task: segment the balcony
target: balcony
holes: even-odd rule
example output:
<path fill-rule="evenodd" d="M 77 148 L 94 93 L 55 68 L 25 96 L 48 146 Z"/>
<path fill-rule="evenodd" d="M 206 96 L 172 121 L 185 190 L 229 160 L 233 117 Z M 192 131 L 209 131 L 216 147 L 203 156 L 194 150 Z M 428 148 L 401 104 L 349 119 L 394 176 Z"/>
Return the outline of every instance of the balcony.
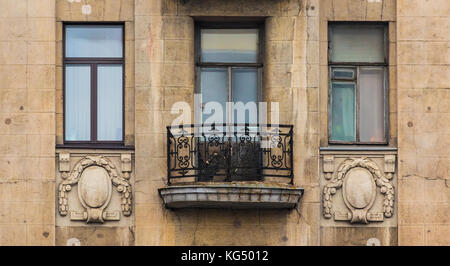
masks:
<path fill-rule="evenodd" d="M 168 186 L 158 190 L 166 208 L 295 208 L 303 193 L 303 189 L 293 186 L 293 126 L 287 125 L 215 124 L 210 125 L 191 125 L 171 126 L 167 127 L 167 144 Z"/>

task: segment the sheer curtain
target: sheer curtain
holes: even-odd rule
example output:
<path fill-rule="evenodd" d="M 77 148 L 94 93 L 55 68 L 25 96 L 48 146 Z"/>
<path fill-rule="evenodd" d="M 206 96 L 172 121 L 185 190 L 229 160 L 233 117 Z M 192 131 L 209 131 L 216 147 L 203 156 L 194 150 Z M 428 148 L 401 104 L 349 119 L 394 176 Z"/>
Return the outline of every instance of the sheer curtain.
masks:
<path fill-rule="evenodd" d="M 105 25 L 99 26 L 91 25 L 87 26 L 81 25 L 66 25 L 66 57 L 73 57 L 77 58 L 81 57 L 86 58 L 92 57 L 96 58 L 103 57 L 118 58 L 122 57 L 122 27 L 117 25 L 103 26 Z"/>
<path fill-rule="evenodd" d="M 245 114 L 237 114 L 237 111 L 234 111 L 234 122 L 239 123 L 250 123 L 254 124 L 258 123 L 258 116 L 257 112 L 258 100 L 258 73 L 256 68 L 233 68 L 232 73 L 232 101 L 236 104 L 237 102 L 241 102 L 245 104 L 254 103 L 255 109 L 246 110 Z M 241 117 L 245 118 L 242 121 Z M 250 107 L 252 105 L 247 105 Z"/>
<path fill-rule="evenodd" d="M 91 93 L 90 89 L 91 83 L 91 70 L 90 65 L 66 65 L 66 74 L 65 103 L 65 138 L 69 141 L 86 141 L 90 140 L 90 117 L 91 113 L 90 108 Z"/>
<path fill-rule="evenodd" d="M 356 87 L 354 83 L 346 82 L 333 82 L 332 85 L 332 140 L 339 141 L 356 141 L 355 118 L 355 111 L 356 107 L 355 100 L 355 91 Z"/>
<path fill-rule="evenodd" d="M 360 141 L 365 142 L 381 142 L 385 140 L 384 107 L 384 68 L 378 68 L 360 67 L 360 87 L 359 95 L 360 101 L 360 116 L 359 121 L 360 137 Z"/>
<path fill-rule="evenodd" d="M 358 25 L 357 27 L 350 25 L 334 25 L 332 29 L 331 41 L 332 49 L 331 58 L 333 62 L 376 62 L 380 63 L 384 62 L 385 58 L 384 48 L 385 44 L 384 37 L 384 25 Z"/>
<path fill-rule="evenodd" d="M 228 100 L 228 72 L 227 68 L 201 68 L 201 83 L 202 103 L 204 105 L 210 102 L 218 102 L 222 107 L 222 121 L 215 121 L 221 123 L 226 123 L 226 104 L 225 104 Z M 203 113 L 203 123 L 210 117 L 214 115 L 214 110 L 211 114 L 207 114 Z"/>
<path fill-rule="evenodd" d="M 201 62 L 213 62 L 254 63 L 258 61 L 259 41 L 259 29 L 201 29 Z"/>
<path fill-rule="evenodd" d="M 97 138 L 101 141 L 121 141 L 123 133 L 123 95 L 122 86 L 123 82 L 122 65 L 98 65 L 98 100 L 97 110 L 98 114 L 97 125 Z"/>

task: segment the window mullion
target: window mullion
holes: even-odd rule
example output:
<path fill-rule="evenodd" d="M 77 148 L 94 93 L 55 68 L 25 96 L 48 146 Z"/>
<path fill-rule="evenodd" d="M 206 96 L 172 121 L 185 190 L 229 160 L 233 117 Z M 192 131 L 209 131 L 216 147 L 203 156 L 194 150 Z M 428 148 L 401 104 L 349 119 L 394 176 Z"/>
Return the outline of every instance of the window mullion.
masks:
<path fill-rule="evenodd" d="M 359 73 L 360 67 L 358 66 L 356 66 L 356 90 L 355 94 L 356 100 L 355 98 L 356 108 L 355 112 L 356 126 L 356 142 L 360 142 L 359 118 L 360 118 L 360 90 Z"/>
<path fill-rule="evenodd" d="M 91 139 L 95 144 L 97 141 L 97 118 L 98 120 L 97 113 L 97 108 L 98 102 L 97 95 L 98 97 L 97 88 L 97 83 L 98 73 L 97 69 L 98 65 L 97 63 L 93 63 L 91 66 L 92 71 L 91 86 L 91 93 L 92 97 L 91 98 L 91 131 L 92 137 L 91 135 Z"/>
<path fill-rule="evenodd" d="M 228 72 L 228 102 L 232 102 L 233 97 L 232 92 L 232 67 L 230 66 L 227 68 Z M 234 122 L 236 121 L 233 121 L 233 110 L 234 109 L 230 108 L 227 113 L 227 117 L 226 122 L 229 123 L 232 121 Z"/>

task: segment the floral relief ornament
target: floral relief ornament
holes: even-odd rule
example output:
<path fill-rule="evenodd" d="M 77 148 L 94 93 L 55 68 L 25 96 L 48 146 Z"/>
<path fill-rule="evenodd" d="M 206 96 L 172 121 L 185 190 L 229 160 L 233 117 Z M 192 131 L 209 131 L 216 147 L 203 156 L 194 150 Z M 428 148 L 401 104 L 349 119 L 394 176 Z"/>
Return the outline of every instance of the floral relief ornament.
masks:
<path fill-rule="evenodd" d="M 132 189 L 129 180 L 129 175 L 120 176 L 114 164 L 107 158 L 103 156 L 86 156 L 76 164 L 68 177 L 58 185 L 58 209 L 61 216 L 65 216 L 69 213 L 68 202 L 68 194 L 72 189 L 73 186 L 78 184 L 78 193 L 79 199 L 86 211 L 81 213 L 71 211 L 71 220 L 83 220 L 88 222 L 93 222 L 102 223 L 106 220 L 120 220 L 120 215 L 119 211 L 113 212 L 104 211 L 110 201 L 111 195 L 111 183 L 121 195 L 121 210 L 124 216 L 131 216 L 132 207 Z M 92 174 L 86 178 L 88 172 Z"/>
<path fill-rule="evenodd" d="M 377 214 L 366 212 L 371 208 L 376 195 L 373 194 L 372 202 L 367 204 L 364 211 L 359 210 L 350 205 L 346 199 L 347 195 L 344 195 L 345 204 L 351 209 L 352 214 L 348 213 L 343 214 L 335 213 L 335 220 L 348 221 L 352 223 L 367 223 L 370 221 L 383 221 L 383 215 L 387 218 L 392 217 L 394 209 L 394 199 L 395 193 L 394 186 L 389 179 L 392 178 L 387 178 L 379 168 L 376 163 L 366 158 L 351 158 L 346 160 L 342 163 L 334 174 L 332 178 L 323 188 L 323 214 L 325 218 L 329 219 L 333 216 L 332 205 L 332 196 L 344 185 L 345 181 L 344 179 L 351 169 L 363 168 L 369 171 L 377 187 L 379 187 L 381 193 L 385 195 L 383 203 L 383 213 Z"/>

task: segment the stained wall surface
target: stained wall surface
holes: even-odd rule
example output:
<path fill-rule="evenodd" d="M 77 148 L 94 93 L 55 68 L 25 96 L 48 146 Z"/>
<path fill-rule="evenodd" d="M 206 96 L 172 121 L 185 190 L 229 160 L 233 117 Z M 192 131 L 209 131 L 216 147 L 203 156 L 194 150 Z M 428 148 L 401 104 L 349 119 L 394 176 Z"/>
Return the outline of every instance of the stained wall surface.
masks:
<path fill-rule="evenodd" d="M 374 243 L 385 245 L 449 245 L 450 233 L 450 165 L 450 89 L 450 2 L 446 0 L 120 0 L 0 0 L 0 245 L 65 245 L 69 244 L 94 245 L 363 245 Z M 239 210 L 187 209 L 174 211 L 165 209 L 157 189 L 167 185 L 166 128 L 179 115 L 170 113 L 174 103 L 182 101 L 193 107 L 195 86 L 194 31 L 196 21 L 207 21 L 212 19 L 216 21 L 233 21 L 256 20 L 264 23 L 264 59 L 263 98 L 265 102 L 278 102 L 280 123 L 294 125 L 294 185 L 304 188 L 305 194 L 296 210 Z M 63 26 L 64 22 L 97 23 L 121 22 L 125 30 L 125 146 L 117 149 L 72 148 L 63 145 L 64 102 L 63 91 Z M 389 140 L 387 145 L 346 148 L 330 145 L 328 141 L 328 23 L 333 21 L 384 22 L 389 28 L 389 116 Z M 382 186 L 375 187 L 376 199 L 372 210 L 379 221 L 357 224 L 325 216 L 324 191 L 343 166 L 358 163 L 394 187 L 393 196 L 382 192 Z M 77 165 L 83 160 L 95 164 L 104 163 L 130 185 L 131 213 L 122 211 L 116 219 L 126 192 L 113 183 L 109 208 L 111 220 L 89 225 L 76 214 L 84 209 L 78 199 L 76 181 L 69 191 L 59 185 L 78 170 Z M 333 210 L 347 210 L 342 188 L 333 195 Z M 66 191 L 69 207 L 75 214 L 61 215 L 61 190 Z M 385 215 L 387 208 L 393 208 L 393 216 Z"/>
<path fill-rule="evenodd" d="M 55 239 L 55 192 L 55 80 L 55 1 L 0 0 L 0 11 L 0 245 L 55 245 Z"/>
<path fill-rule="evenodd" d="M 397 31 L 398 41 L 398 131 L 399 165 L 399 245 L 450 245 L 450 117 L 449 113 L 450 87 L 450 2 L 445 0 L 429 1 L 411 1 L 399 0 L 397 13 L 398 19 Z"/>

